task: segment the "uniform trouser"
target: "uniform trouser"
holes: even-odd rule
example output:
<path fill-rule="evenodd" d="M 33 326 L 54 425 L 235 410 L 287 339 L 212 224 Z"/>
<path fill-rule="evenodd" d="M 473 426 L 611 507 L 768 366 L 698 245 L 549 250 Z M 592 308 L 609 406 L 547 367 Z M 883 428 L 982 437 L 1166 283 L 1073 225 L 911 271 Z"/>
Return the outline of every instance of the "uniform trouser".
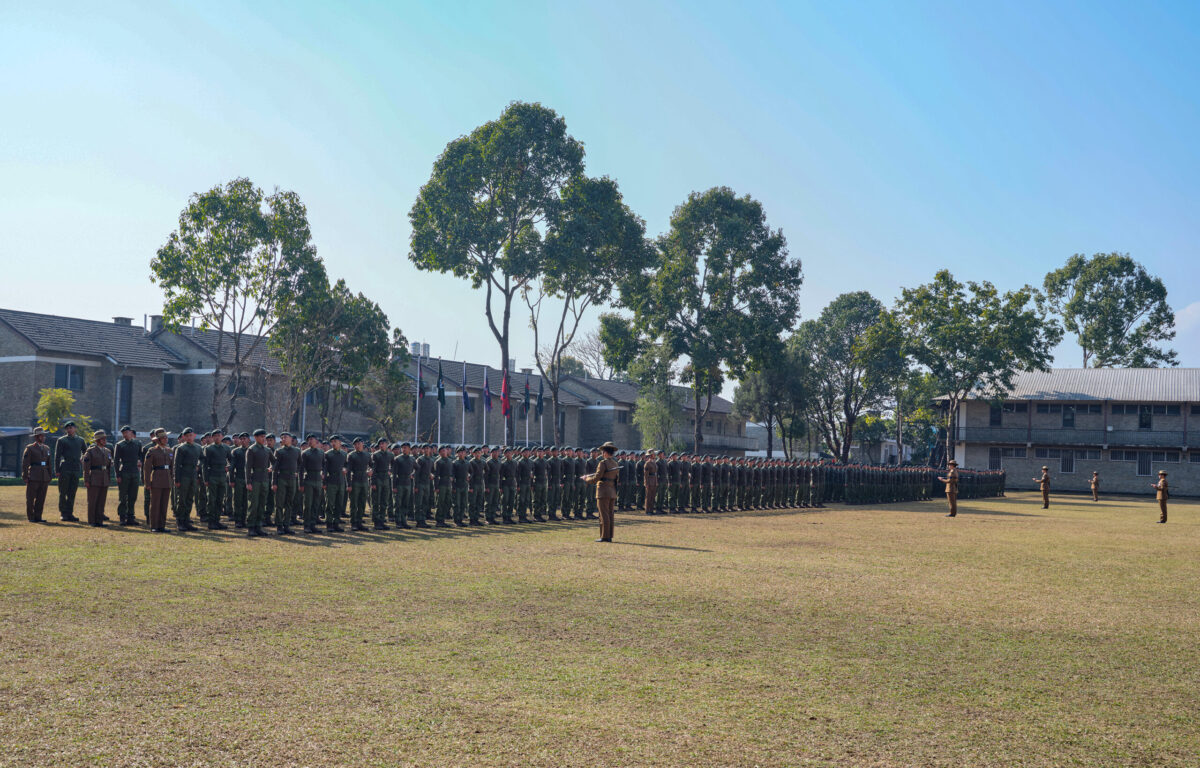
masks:
<path fill-rule="evenodd" d="M 212 524 L 219 523 L 221 517 L 224 510 L 227 488 L 227 480 L 222 478 L 212 482 L 208 486 L 207 500 L 208 504 L 207 515 L 207 523 Z"/>
<path fill-rule="evenodd" d="M 1049 489 L 1043 489 L 1041 492 L 1043 503 L 1043 508 L 1049 508 L 1050 501 L 1049 496 Z"/>
<path fill-rule="evenodd" d="M 250 483 L 251 487 L 247 493 L 249 507 L 247 518 L 247 525 L 251 528 L 261 527 L 265 523 L 268 504 L 269 482 L 264 480 Z"/>
<path fill-rule="evenodd" d="M 497 486 L 491 486 L 486 489 L 484 496 L 484 513 L 485 519 L 489 522 L 494 522 L 500 507 L 500 488 Z"/>
<path fill-rule="evenodd" d="M 390 479 L 384 478 L 382 482 L 376 485 L 372 492 L 371 507 L 371 515 L 373 523 L 378 525 L 386 523 L 390 515 L 390 508 L 391 494 Z"/>
<path fill-rule="evenodd" d="M 30 522 L 41 522 L 43 513 L 45 500 L 49 486 L 49 481 L 29 481 L 26 485 L 26 503 L 27 517 Z"/>
<path fill-rule="evenodd" d="M 452 501 L 452 511 L 454 523 L 461 524 L 465 522 L 469 513 L 470 492 L 467 487 L 453 488 Z"/>
<path fill-rule="evenodd" d="M 135 517 L 135 509 L 140 479 L 136 476 L 119 477 L 117 481 L 118 497 L 118 516 L 120 521 L 125 522 L 133 521 Z"/>
<path fill-rule="evenodd" d="M 394 519 L 398 525 L 407 525 L 410 519 L 415 520 L 415 515 L 413 509 L 413 487 L 411 482 L 405 482 L 395 487 L 393 501 Z"/>
<path fill-rule="evenodd" d="M 337 525 L 340 519 L 341 511 L 344 507 L 347 493 L 347 488 L 343 480 L 331 485 L 326 485 L 325 502 L 325 521 L 328 526 Z"/>
<path fill-rule="evenodd" d="M 145 518 L 149 522 L 151 499 L 150 489 L 147 487 L 143 495 L 143 510 Z"/>
<path fill-rule="evenodd" d="M 149 526 L 154 529 L 161 529 L 165 528 L 167 512 L 171 494 L 171 488 L 149 488 L 147 494 L 150 500 L 147 518 Z"/>
<path fill-rule="evenodd" d="M 485 486 L 476 484 L 471 486 L 471 493 L 468 501 L 469 517 L 470 521 L 474 523 L 478 523 L 483 515 L 486 493 Z"/>
<path fill-rule="evenodd" d="M 248 491 L 243 482 L 236 482 L 233 490 L 232 517 L 235 523 L 244 526 L 247 520 L 248 506 Z"/>
<path fill-rule="evenodd" d="M 614 519 L 614 506 L 616 499 L 612 498 L 597 499 L 600 523 L 600 535 L 601 539 L 609 540 L 613 539 Z"/>
<path fill-rule="evenodd" d="M 1094 502 L 1098 502 L 1098 488 L 1092 487 L 1091 491 Z"/>
<path fill-rule="evenodd" d="M 552 481 L 547 488 L 547 509 L 549 517 L 557 517 L 560 508 L 560 504 L 562 493 L 562 486 Z"/>
<path fill-rule="evenodd" d="M 413 491 L 413 512 L 414 522 L 423 523 L 427 521 L 428 517 L 428 499 L 430 491 L 426 485 L 420 484 L 415 484 Z"/>
<path fill-rule="evenodd" d="M 531 507 L 532 499 L 532 491 L 530 485 L 519 485 L 517 489 L 517 494 L 516 509 L 517 519 L 522 520 L 528 519 L 528 514 Z"/>
<path fill-rule="evenodd" d="M 97 525 L 102 523 L 107 496 L 108 486 L 89 485 L 86 487 L 87 507 L 87 522 L 92 525 Z"/>
<path fill-rule="evenodd" d="M 547 498 L 548 488 L 546 483 L 534 483 L 531 489 L 532 505 L 533 513 L 535 517 L 545 517 L 547 510 Z"/>
<path fill-rule="evenodd" d="M 196 493 L 196 480 L 191 477 L 184 477 L 179 480 L 176 494 L 175 517 L 178 523 L 190 524 L 191 515 Z"/>
<path fill-rule="evenodd" d="M 644 508 L 646 514 L 654 514 L 655 510 L 655 501 L 657 494 L 657 484 L 646 484 L 644 488 Z"/>
<path fill-rule="evenodd" d="M 293 515 L 296 495 L 298 491 L 298 479 L 294 476 L 284 476 L 280 475 L 275 478 L 276 489 L 275 494 L 275 524 L 280 527 L 284 527 L 293 523 Z"/>
<path fill-rule="evenodd" d="M 1165 499 L 1158 499 L 1158 502 L 1160 510 L 1160 522 L 1164 523 L 1167 522 L 1168 517 L 1167 500 Z"/>
<path fill-rule="evenodd" d="M 949 509 L 949 513 L 952 517 L 957 515 L 957 494 L 947 493 L 947 498 Z"/>
<path fill-rule="evenodd" d="M 321 487 L 319 483 L 304 482 L 302 493 L 303 513 L 303 524 L 306 529 L 313 528 L 319 520 L 322 508 Z"/>
<path fill-rule="evenodd" d="M 451 499 L 452 491 L 450 487 L 437 487 L 435 491 L 436 502 L 435 515 L 435 521 L 437 524 L 444 525 L 447 517 L 451 512 Z"/>
<path fill-rule="evenodd" d="M 679 499 L 679 487 L 677 483 L 673 482 L 669 482 L 667 489 L 667 497 L 666 502 L 669 513 L 677 510 Z"/>
<path fill-rule="evenodd" d="M 634 504 L 635 508 L 643 508 L 645 503 L 646 494 L 644 485 L 640 485 L 636 487 L 635 492 Z"/>
<path fill-rule="evenodd" d="M 350 485 L 349 492 L 350 521 L 352 526 L 361 526 L 365 517 L 367 500 L 369 493 L 369 485 L 364 482 L 355 482 Z"/>
<path fill-rule="evenodd" d="M 75 498 L 80 478 L 80 473 L 63 471 L 58 477 L 59 511 L 61 517 L 66 518 L 73 516 Z"/>
<path fill-rule="evenodd" d="M 513 515 L 515 504 L 516 489 L 512 486 L 505 486 L 500 489 L 501 493 L 502 513 L 502 519 L 510 521 L 513 519 Z"/>
<path fill-rule="evenodd" d="M 690 493 L 690 501 L 691 507 L 695 510 L 699 510 L 706 507 L 703 500 L 704 487 L 700 485 L 692 485 Z"/>

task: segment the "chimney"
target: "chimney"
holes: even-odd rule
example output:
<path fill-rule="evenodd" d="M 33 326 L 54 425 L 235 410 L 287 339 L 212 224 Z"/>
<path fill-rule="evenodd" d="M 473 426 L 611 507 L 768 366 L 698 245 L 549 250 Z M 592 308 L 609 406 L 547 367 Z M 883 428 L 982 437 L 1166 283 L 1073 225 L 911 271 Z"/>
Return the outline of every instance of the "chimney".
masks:
<path fill-rule="evenodd" d="M 126 326 L 131 327 L 132 322 L 132 318 L 128 317 L 113 317 L 114 324 L 121 326 Z"/>
<path fill-rule="evenodd" d="M 163 319 L 162 315 L 150 315 L 150 329 L 151 333 L 161 330 L 163 326 Z"/>

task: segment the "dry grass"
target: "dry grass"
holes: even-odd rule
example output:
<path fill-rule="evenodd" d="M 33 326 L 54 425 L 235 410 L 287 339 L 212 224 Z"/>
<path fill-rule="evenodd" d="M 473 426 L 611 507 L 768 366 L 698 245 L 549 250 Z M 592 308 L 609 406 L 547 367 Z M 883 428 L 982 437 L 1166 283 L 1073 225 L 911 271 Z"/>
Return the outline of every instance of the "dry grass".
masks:
<path fill-rule="evenodd" d="M 937 766 L 990 765 L 1195 766 L 1200 754 L 1200 504 L 1176 502 L 1171 525 L 1156 525 L 1153 501 L 1063 501 L 1044 513 L 1029 495 L 963 504 L 964 516 L 948 521 L 939 502 L 813 512 L 655 518 L 620 514 L 614 546 L 595 544 L 592 524 L 545 524 L 431 533 L 395 532 L 250 541 L 227 532 L 186 535 L 24 523 L 22 488 L 0 487 L 0 766 L 786 765 Z"/>

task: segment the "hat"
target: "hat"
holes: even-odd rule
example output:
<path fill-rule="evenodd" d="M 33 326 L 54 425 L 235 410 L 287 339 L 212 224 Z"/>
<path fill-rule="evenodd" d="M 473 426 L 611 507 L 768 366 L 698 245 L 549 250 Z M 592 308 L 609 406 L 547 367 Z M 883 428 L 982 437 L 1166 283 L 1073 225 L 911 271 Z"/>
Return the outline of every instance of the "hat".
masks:
<path fill-rule="evenodd" d="M 1048 470 L 1048 466 L 1043 465 L 1042 468 L 1042 470 Z"/>
<path fill-rule="evenodd" d="M 949 466 L 950 465 L 953 465 L 957 466 L 957 461 L 953 459 L 951 459 L 947 462 Z"/>
<path fill-rule="evenodd" d="M 122 425 L 119 431 L 121 432 L 132 431 L 136 431 L 129 425 Z"/>
<path fill-rule="evenodd" d="M 614 451 L 617 449 L 616 445 L 610 441 L 607 441 L 598 447 L 601 449 L 610 449 Z"/>
<path fill-rule="evenodd" d="M 32 431 L 31 435 L 36 436 L 40 435 L 44 436 L 47 434 L 45 430 L 39 427 L 35 427 Z"/>
<path fill-rule="evenodd" d="M 180 435 L 194 434 L 194 430 L 190 427 L 186 427 L 181 431 Z"/>
<path fill-rule="evenodd" d="M 76 426 L 74 422 L 70 420 L 68 420 L 62 424 L 62 428 L 74 427 Z"/>
<path fill-rule="evenodd" d="M 1168 474 L 1166 470 L 1161 470 L 1157 473 L 1162 476 L 1166 476 Z"/>
<path fill-rule="evenodd" d="M 220 434 L 224 435 L 224 429 L 220 427 L 217 427 L 210 431 L 211 436 L 212 435 Z"/>
<path fill-rule="evenodd" d="M 284 431 L 280 433 L 280 437 L 291 437 L 293 436 L 290 432 L 286 431 Z"/>
<path fill-rule="evenodd" d="M 262 428 L 259 428 L 253 431 L 253 436 L 257 437 L 260 436 L 266 436 L 267 434 L 266 430 Z"/>
<path fill-rule="evenodd" d="M 316 439 L 317 435 L 314 433 L 308 433 L 305 437 L 306 441 L 310 439 Z"/>
<path fill-rule="evenodd" d="M 328 438 L 331 443 L 334 440 L 342 441 L 343 440 L 342 436 L 339 435 L 341 434 L 336 434 L 332 435 Z"/>
<path fill-rule="evenodd" d="M 153 435 L 155 437 L 163 436 L 167 436 L 168 434 L 165 428 L 159 427 L 154 430 Z"/>
<path fill-rule="evenodd" d="M 267 439 L 275 439 L 276 435 L 273 433 L 267 433 L 266 435 Z"/>
<path fill-rule="evenodd" d="M 354 437 L 352 442 L 355 444 L 361 443 L 365 442 L 363 438 L 361 436 L 358 436 Z"/>
<path fill-rule="evenodd" d="M 402 442 L 398 443 L 398 447 L 404 447 L 406 446 L 411 447 L 411 444 L 407 441 Z"/>

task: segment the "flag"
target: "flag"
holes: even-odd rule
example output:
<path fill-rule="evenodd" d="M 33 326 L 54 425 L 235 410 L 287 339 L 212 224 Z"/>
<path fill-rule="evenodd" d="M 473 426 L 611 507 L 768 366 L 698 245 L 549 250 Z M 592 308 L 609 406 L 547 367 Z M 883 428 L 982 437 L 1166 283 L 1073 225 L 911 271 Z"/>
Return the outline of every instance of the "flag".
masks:
<path fill-rule="evenodd" d="M 503 378 L 500 380 L 500 413 L 504 414 L 505 418 L 511 413 L 512 405 L 509 401 L 509 370 L 507 368 L 499 375 Z"/>
<path fill-rule="evenodd" d="M 531 403 L 531 400 L 529 384 L 529 375 L 527 372 L 524 385 L 523 411 L 522 418 L 527 419 Z"/>
<path fill-rule="evenodd" d="M 484 376 L 484 383 L 482 396 L 485 409 L 485 412 L 490 413 L 492 409 L 491 396 L 488 380 L 487 370 L 485 367 Z"/>
<path fill-rule="evenodd" d="M 426 386 L 423 379 L 422 367 L 420 361 L 418 361 L 418 399 L 424 400 L 426 392 Z"/>
<path fill-rule="evenodd" d="M 445 394 L 444 381 L 441 362 L 439 361 L 437 384 L 437 397 L 439 404 L 439 409 L 445 406 Z"/>
<path fill-rule="evenodd" d="M 470 399 L 467 387 L 467 365 L 465 361 L 463 363 L 462 387 L 463 407 L 464 413 L 469 412 L 473 412 L 473 405 Z"/>
<path fill-rule="evenodd" d="M 540 420 L 543 414 L 544 408 L 544 381 L 540 377 L 539 382 L 539 389 L 536 404 L 536 410 L 537 418 Z"/>

